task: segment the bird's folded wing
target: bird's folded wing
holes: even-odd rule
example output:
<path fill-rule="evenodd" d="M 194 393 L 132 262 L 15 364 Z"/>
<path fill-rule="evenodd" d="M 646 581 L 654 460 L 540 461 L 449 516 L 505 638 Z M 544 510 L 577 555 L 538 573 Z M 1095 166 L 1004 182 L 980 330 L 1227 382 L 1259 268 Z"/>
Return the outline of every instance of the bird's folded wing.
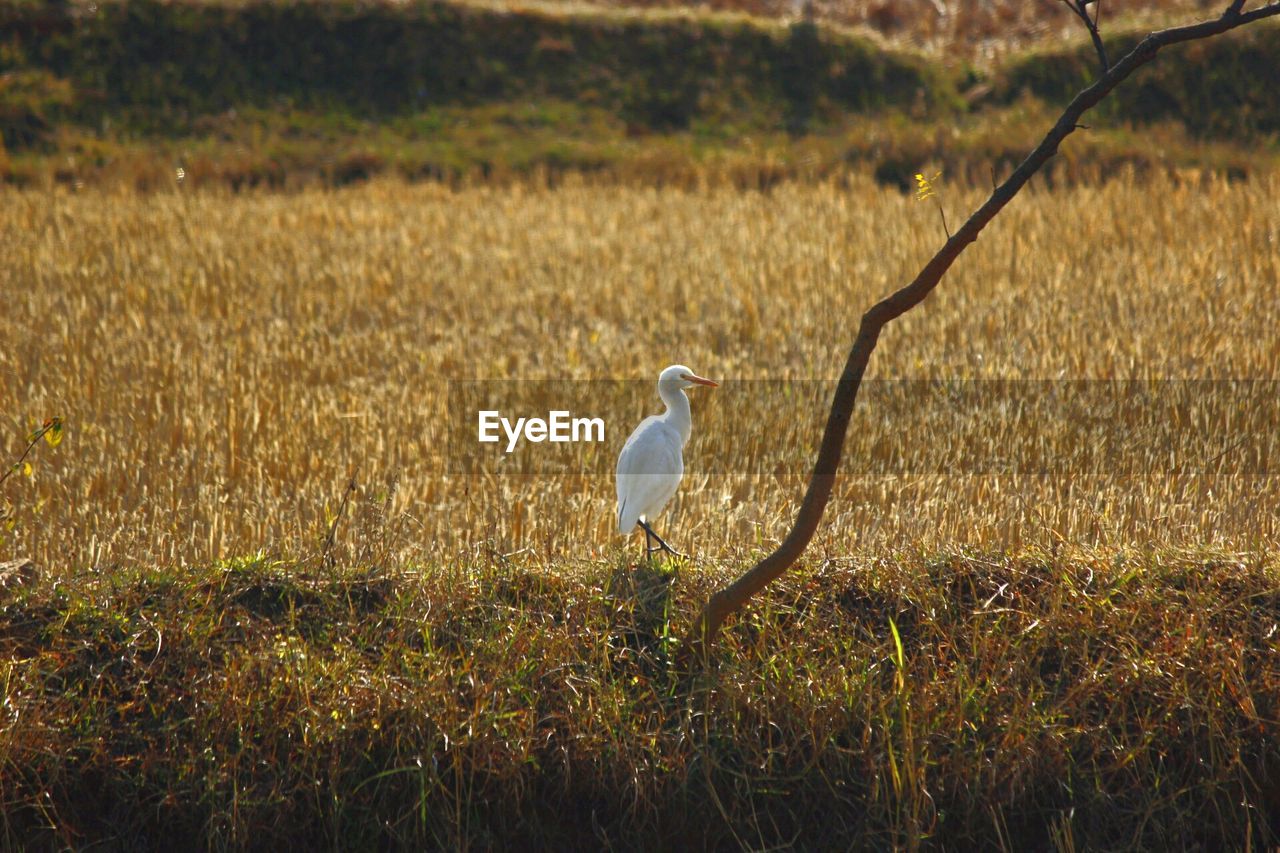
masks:
<path fill-rule="evenodd" d="M 655 418 L 643 422 L 627 441 L 619 457 L 616 472 L 618 476 L 635 475 L 672 475 L 679 476 L 682 472 L 682 460 L 680 436 L 676 430 Z"/>

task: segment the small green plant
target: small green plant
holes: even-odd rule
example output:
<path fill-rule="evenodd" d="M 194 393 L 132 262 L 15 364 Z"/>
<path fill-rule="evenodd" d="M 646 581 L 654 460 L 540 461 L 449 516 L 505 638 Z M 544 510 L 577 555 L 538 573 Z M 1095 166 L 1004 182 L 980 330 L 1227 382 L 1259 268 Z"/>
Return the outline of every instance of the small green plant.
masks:
<path fill-rule="evenodd" d="M 915 180 L 917 185 L 916 194 L 916 201 L 924 201 L 932 197 L 939 211 L 943 226 L 948 238 L 950 238 L 950 232 L 946 222 L 945 212 L 941 203 L 936 186 L 942 175 L 942 171 L 938 170 L 932 177 L 927 177 L 922 173 L 915 173 Z"/>
<path fill-rule="evenodd" d="M 0 475 L 0 486 L 16 472 L 21 472 L 22 476 L 30 478 L 34 475 L 34 469 L 28 457 L 42 438 L 51 448 L 56 447 L 61 443 L 63 435 L 63 426 L 60 417 L 54 417 L 47 420 L 38 428 L 28 435 L 28 444 L 19 458 Z M 0 508 L 0 522 L 5 530 L 0 533 L 0 541 L 3 541 L 4 533 L 12 532 L 16 527 L 18 522 L 16 509 L 7 501 Z"/>
<path fill-rule="evenodd" d="M 33 449 L 43 438 L 50 447 L 57 447 L 61 442 L 63 434 L 63 426 L 60 418 L 55 417 L 47 420 L 40 427 L 29 434 L 27 446 L 17 461 L 0 475 L 0 484 L 4 483 L 13 473 L 20 471 L 25 476 L 30 478 L 33 474 L 33 467 L 27 459 Z"/>

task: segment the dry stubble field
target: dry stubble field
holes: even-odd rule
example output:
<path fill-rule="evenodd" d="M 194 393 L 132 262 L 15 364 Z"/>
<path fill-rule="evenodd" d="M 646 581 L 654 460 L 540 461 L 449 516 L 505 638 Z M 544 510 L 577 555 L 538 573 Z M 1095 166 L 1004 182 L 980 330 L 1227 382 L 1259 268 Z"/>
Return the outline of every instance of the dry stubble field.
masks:
<path fill-rule="evenodd" d="M 37 451 L 33 480 L 9 483 L 6 498 L 20 507 L 7 549 L 68 570 L 124 564 L 188 565 L 265 550 L 298 557 L 312 550 L 353 471 L 361 489 L 354 502 L 382 507 L 395 483 L 381 559 L 419 562 L 483 551 L 534 548 L 545 558 L 603 557 L 620 544 L 609 529 L 612 457 L 644 407 L 611 420 L 606 458 L 580 478 L 466 477 L 447 463 L 449 379 L 633 379 L 649 387 L 660 368 L 677 360 L 729 383 L 722 391 L 695 396 L 695 434 L 674 528 L 710 562 L 736 556 L 783 533 L 818 436 L 829 386 L 814 389 L 803 406 L 761 380 L 830 378 L 837 375 L 862 309 L 911 277 L 942 238 L 936 210 L 896 193 L 856 182 L 850 187 L 785 187 L 770 194 L 598 188 L 451 191 L 391 184 L 297 195 L 85 196 L 8 193 L 0 220 L 4 245 L 3 447 L 16 459 L 28 431 L 46 416 L 64 417 L 68 440 L 55 452 Z M 1006 551 L 1055 541 L 1114 549 L 1150 544 L 1247 550 L 1275 543 L 1274 478 L 1267 477 L 1266 405 L 1228 416 L 1241 391 L 1219 381 L 1191 395 L 1182 380 L 1275 380 L 1280 373 L 1279 227 L 1275 183 L 1182 185 L 1118 183 L 1021 197 L 961 261 L 930 303 L 891 329 L 872 361 L 873 379 L 1027 380 L 1028 394 L 1065 380 L 1152 380 L 1151 393 L 1193 396 L 1214 419 L 1187 423 L 1203 448 L 1171 455 L 1168 434 L 1150 435 L 1150 424 L 1114 425 L 1128 444 L 1109 464 L 1069 465 L 1083 451 L 1062 407 L 1018 422 L 1065 477 L 998 477 L 984 462 L 1008 435 L 1009 411 L 922 405 L 888 412 L 861 404 L 848 449 L 854 470 L 833 505 L 818 545 L 838 553 L 973 547 Z M 873 476 L 860 463 L 889 452 L 906 461 L 903 477 Z M 979 197 L 944 186 L 952 221 Z"/>
<path fill-rule="evenodd" d="M 696 831 L 706 843 L 754 846 L 786 841 L 912 845 L 946 830 L 957 844 L 1162 844 L 1193 828 L 1211 842 L 1277 832 L 1271 740 L 1277 703 L 1277 476 L 1269 467 L 1278 430 L 1266 383 L 1280 377 L 1280 182 L 1114 183 L 1022 195 L 963 258 L 928 303 L 884 334 L 869 375 L 880 380 L 961 380 L 961 390 L 1016 379 L 999 406 L 948 408 L 946 391 L 877 409 L 874 383 L 856 412 L 847 458 L 888 463 L 843 477 L 809 557 L 726 641 L 726 667 L 683 717 L 661 670 L 664 635 L 685 622 L 700 598 L 785 532 L 822 419 L 821 384 L 803 406 L 774 383 L 836 376 L 863 308 L 912 276 L 942 238 L 936 209 L 854 177 L 842 185 L 780 187 L 769 193 L 591 187 L 450 189 L 389 183 L 295 194 L 56 194 L 6 191 L 1 205 L 0 448 L 15 459 L 42 418 L 63 417 L 66 440 L 33 452 L 33 472 L 3 485 L 13 512 L 0 557 L 32 556 L 43 576 L 5 608 L 7 730 L 0 781 L 9 844 L 47 831 L 46 843 L 153 839 L 158 825 L 217 844 L 303 837 L 337 843 L 369 822 L 390 842 L 495 845 L 537 813 L 538 839 L 642 846 Z M 656 395 L 613 427 L 604 461 L 575 476 L 464 475 L 448 460 L 449 379 L 651 379 L 673 360 L 726 382 L 694 400 L 695 429 L 682 494 L 657 527 L 695 555 L 677 577 L 660 573 L 626 599 L 627 555 L 612 528 L 611 456 Z M 1136 381 L 1151 394 L 1184 394 L 1174 423 L 1093 411 L 1087 430 L 1061 406 L 1016 413 L 1017 393 L 1069 387 L 1064 380 Z M 980 461 L 1021 441 L 1047 469 L 1003 475 Z M 316 554 L 350 475 L 360 486 L 339 526 L 332 570 Z M 941 196 L 953 224 L 981 196 L 943 183 Z M 91 817 L 89 791 L 111 791 L 119 811 Z M 1118 438 L 1122 452 L 1090 457 L 1095 441 Z"/>

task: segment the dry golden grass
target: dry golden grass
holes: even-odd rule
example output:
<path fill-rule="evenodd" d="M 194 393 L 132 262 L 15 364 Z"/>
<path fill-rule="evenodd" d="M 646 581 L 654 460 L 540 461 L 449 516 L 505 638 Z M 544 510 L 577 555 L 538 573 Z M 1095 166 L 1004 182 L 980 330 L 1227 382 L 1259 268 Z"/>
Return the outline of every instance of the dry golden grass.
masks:
<path fill-rule="evenodd" d="M 8 192 L 0 209 L 0 238 L 5 245 L 0 449 L 15 459 L 30 428 L 55 413 L 66 419 L 67 439 L 57 450 L 37 449 L 33 479 L 12 478 L 4 488 L 17 513 L 3 550 L 70 570 L 121 564 L 185 565 L 266 550 L 288 556 L 313 556 L 352 471 L 361 487 L 339 532 L 338 556 L 364 563 L 416 562 L 529 548 L 548 560 L 609 558 L 624 542 L 612 530 L 612 458 L 634 422 L 660 405 L 654 395 L 609 424 L 609 445 L 587 474 L 574 477 L 464 477 L 448 463 L 449 378 L 631 378 L 648 385 L 661 367 L 678 360 L 730 383 L 696 399 L 687 481 L 659 527 L 711 566 L 735 567 L 786 532 L 825 414 L 825 389 L 811 386 L 805 407 L 737 380 L 834 377 L 864 307 L 910 277 L 942 239 L 936 209 L 854 178 L 849 186 L 783 187 L 769 194 L 597 188 L 449 190 L 393 184 L 293 195 L 80 195 Z M 872 361 L 872 377 L 899 379 L 1099 379 L 1274 378 L 1279 374 L 1277 182 L 1115 183 L 1024 195 L 965 256 L 931 301 L 890 330 Z M 1265 467 L 1277 428 L 1264 404 L 1229 417 L 1226 392 L 1210 389 L 1185 430 L 1141 422 L 1114 425 L 1127 449 L 1105 465 L 1090 458 L 1079 426 L 1047 407 L 1045 423 L 971 405 L 958 417 L 940 396 L 920 411 L 860 401 L 848 448 L 851 464 L 814 545 L 819 553 L 925 552 L 962 547 L 1007 551 L 1067 545 L 1112 552 L 1148 546 L 1253 550 L 1275 545 L 1277 480 Z M 996 476 L 984 460 L 1017 436 L 1051 464 L 1046 476 Z M 980 196 L 943 184 L 942 196 L 953 222 Z M 898 456 L 906 472 L 897 478 L 868 471 L 866 462 Z"/>
<path fill-rule="evenodd" d="M 1247 390 L 1273 388 L 1277 370 L 1278 181 L 1115 183 L 1022 195 L 961 261 L 931 300 L 886 332 L 871 367 L 876 379 L 1027 380 L 997 406 L 956 405 L 993 382 L 943 383 L 905 403 L 873 382 L 855 414 L 848 459 L 906 471 L 899 476 L 849 469 L 809 555 L 724 632 L 716 670 L 685 683 L 668 667 L 669 640 L 717 585 L 785 531 L 822 415 L 821 383 L 800 383 L 790 403 L 775 380 L 835 376 L 863 307 L 911 275 L 941 238 L 936 209 L 852 177 L 846 186 L 780 186 L 772 192 L 371 186 L 291 195 L 6 193 L 0 201 L 0 294 L 0 451 L 16 458 L 32 425 L 56 413 L 67 426 L 59 448 L 35 447 L 33 473 L 3 483 L 15 513 L 0 556 L 31 555 L 43 568 L 0 599 L 0 847 L 238 847 L 650 849 L 697 847 L 1108 849 L 1243 848 L 1280 838 L 1280 766 L 1274 752 L 1280 673 L 1274 408 Z M 635 378 L 645 386 L 584 474 L 462 476 L 445 441 L 459 378 Z M 696 400 L 688 479 L 658 528 L 698 557 L 691 567 L 634 567 L 635 546 L 613 533 L 610 461 L 635 418 L 658 405 L 648 388 L 659 367 L 678 359 L 728 382 Z M 1149 381 L 1137 391 L 1200 388 L 1161 423 L 1158 407 L 1069 409 L 1044 399 L 1066 379 Z M 315 557 L 351 471 L 361 485 L 338 532 L 335 566 Z M 1046 473 L 999 476 L 981 461 L 1014 448 Z M 1185 378 L 1273 380 L 1246 390 L 1170 384 Z M 952 221 L 980 194 L 941 185 Z M 618 386 L 586 383 L 565 392 L 619 394 Z"/>

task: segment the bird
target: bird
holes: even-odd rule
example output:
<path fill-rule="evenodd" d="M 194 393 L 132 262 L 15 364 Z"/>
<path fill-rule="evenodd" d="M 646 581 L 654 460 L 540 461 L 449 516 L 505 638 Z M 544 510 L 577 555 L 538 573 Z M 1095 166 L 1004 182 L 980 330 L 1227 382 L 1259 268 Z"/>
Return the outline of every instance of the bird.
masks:
<path fill-rule="evenodd" d="M 690 436 L 692 426 L 690 404 L 684 390 L 697 385 L 713 388 L 718 387 L 717 382 L 699 376 L 686 366 L 677 364 L 665 368 L 659 375 L 657 386 L 659 396 L 666 405 L 664 414 L 647 416 L 629 436 L 620 453 L 616 469 L 617 506 L 616 513 L 619 533 L 629 535 L 638 524 L 645 532 L 645 552 L 647 557 L 660 548 L 675 556 L 682 556 L 668 545 L 652 528 L 652 522 L 676 492 L 683 474 L 683 449 Z M 657 540 L 658 547 L 651 547 L 651 540 Z"/>

